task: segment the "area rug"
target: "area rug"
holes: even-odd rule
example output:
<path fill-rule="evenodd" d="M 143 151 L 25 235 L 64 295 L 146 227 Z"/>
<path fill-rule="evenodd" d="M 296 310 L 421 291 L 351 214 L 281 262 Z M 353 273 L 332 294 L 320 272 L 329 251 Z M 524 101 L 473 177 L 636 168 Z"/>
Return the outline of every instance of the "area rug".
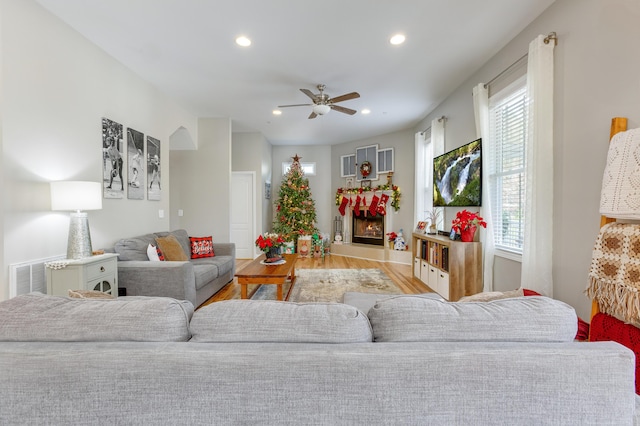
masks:
<path fill-rule="evenodd" d="M 344 292 L 357 292 L 381 294 L 403 294 L 402 290 L 380 269 L 296 269 L 296 281 L 289 298 L 290 302 L 342 302 Z M 252 295 L 251 300 L 275 300 L 276 285 L 263 285 Z M 283 294 L 287 294 L 290 284 L 286 284 L 283 289 Z"/>

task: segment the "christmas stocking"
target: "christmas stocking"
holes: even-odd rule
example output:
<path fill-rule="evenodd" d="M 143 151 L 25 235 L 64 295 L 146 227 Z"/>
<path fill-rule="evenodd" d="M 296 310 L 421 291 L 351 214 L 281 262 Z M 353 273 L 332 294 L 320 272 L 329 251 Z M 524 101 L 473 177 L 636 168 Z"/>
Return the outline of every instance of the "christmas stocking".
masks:
<path fill-rule="evenodd" d="M 367 216 L 367 207 L 366 198 L 364 195 L 362 198 L 362 204 L 363 208 L 361 210 L 365 217 Z"/>
<path fill-rule="evenodd" d="M 343 196 L 339 207 L 339 211 L 342 216 L 346 215 L 345 214 L 346 207 L 349 201 L 347 198 Z"/>
<path fill-rule="evenodd" d="M 390 197 L 386 194 L 382 194 L 380 198 L 380 201 L 377 206 L 377 212 L 381 215 L 386 215 L 386 204 L 389 198 Z"/>
<path fill-rule="evenodd" d="M 353 211 L 356 217 L 358 217 L 360 214 L 360 209 L 361 197 L 358 195 L 356 198 L 354 206 Z"/>
<path fill-rule="evenodd" d="M 373 216 L 377 215 L 376 214 L 378 204 L 380 199 L 379 198 L 379 197 L 374 194 L 372 198 L 371 203 L 369 207 L 369 213 Z"/>

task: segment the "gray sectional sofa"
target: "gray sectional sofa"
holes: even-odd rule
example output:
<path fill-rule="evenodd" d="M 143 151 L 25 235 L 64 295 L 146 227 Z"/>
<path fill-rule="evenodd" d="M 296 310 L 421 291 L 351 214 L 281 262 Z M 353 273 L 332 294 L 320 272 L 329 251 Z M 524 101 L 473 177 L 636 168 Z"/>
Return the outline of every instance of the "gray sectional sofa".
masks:
<path fill-rule="evenodd" d="M 113 251 L 119 254 L 118 259 L 118 288 L 126 288 L 126 295 L 137 296 L 152 296 L 169 297 L 181 300 L 187 300 L 197 307 L 208 299 L 228 283 L 233 280 L 235 272 L 235 245 L 231 243 L 213 243 L 215 257 L 191 259 L 183 262 L 174 261 L 154 262 L 149 260 L 147 249 L 149 244 L 156 245 L 156 238 L 165 237 L 170 234 L 174 235 L 188 256 L 191 252 L 189 236 L 186 230 L 181 229 L 169 232 L 159 232 L 120 240 L 116 243 Z"/>
<path fill-rule="evenodd" d="M 0 424 L 21 425 L 212 425 L 557 425 L 631 425 L 637 420 L 634 387 L 634 354 L 616 342 L 575 343 L 576 315 L 571 306 L 543 297 L 516 298 L 484 303 L 452 303 L 432 297 L 400 296 L 380 300 L 366 313 L 348 304 L 299 304 L 286 302 L 239 300 L 213 303 L 194 312 L 192 304 L 167 298 L 126 297 L 110 300 L 71 299 L 34 293 L 0 302 Z"/>

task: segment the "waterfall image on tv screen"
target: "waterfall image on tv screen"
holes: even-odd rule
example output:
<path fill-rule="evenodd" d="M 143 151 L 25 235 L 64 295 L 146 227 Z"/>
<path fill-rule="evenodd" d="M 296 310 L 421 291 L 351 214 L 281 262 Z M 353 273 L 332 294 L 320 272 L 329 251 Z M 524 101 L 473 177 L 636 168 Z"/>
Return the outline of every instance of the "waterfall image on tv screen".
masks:
<path fill-rule="evenodd" d="M 455 206 L 464 207 L 481 205 L 481 185 L 482 179 L 481 138 L 435 158 L 433 171 L 434 183 L 434 197 L 433 202 L 434 206 Z"/>

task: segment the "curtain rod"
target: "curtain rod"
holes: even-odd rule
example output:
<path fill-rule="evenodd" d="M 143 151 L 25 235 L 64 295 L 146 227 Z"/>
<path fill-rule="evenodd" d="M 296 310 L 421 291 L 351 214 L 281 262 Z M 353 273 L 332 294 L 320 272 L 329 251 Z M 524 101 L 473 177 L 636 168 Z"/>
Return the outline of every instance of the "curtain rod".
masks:
<path fill-rule="evenodd" d="M 492 83 L 506 73 L 512 69 L 516 66 L 523 60 L 528 57 L 528 53 L 518 59 L 504 70 L 488 82 L 484 84 L 485 89 Z M 556 32 L 551 32 L 543 40 L 545 44 L 549 44 L 553 40 L 555 45 L 559 44 Z"/>
<path fill-rule="evenodd" d="M 528 53 L 518 59 L 497 75 L 488 82 L 484 84 L 484 88 L 488 88 L 492 83 L 511 70 L 521 63 L 522 61 L 528 57 Z"/>
<path fill-rule="evenodd" d="M 438 122 L 446 121 L 447 119 L 448 118 L 444 115 L 437 119 Z M 429 126 L 430 127 L 426 128 L 419 133 L 422 134 L 423 134 L 428 131 L 433 127 Z"/>

